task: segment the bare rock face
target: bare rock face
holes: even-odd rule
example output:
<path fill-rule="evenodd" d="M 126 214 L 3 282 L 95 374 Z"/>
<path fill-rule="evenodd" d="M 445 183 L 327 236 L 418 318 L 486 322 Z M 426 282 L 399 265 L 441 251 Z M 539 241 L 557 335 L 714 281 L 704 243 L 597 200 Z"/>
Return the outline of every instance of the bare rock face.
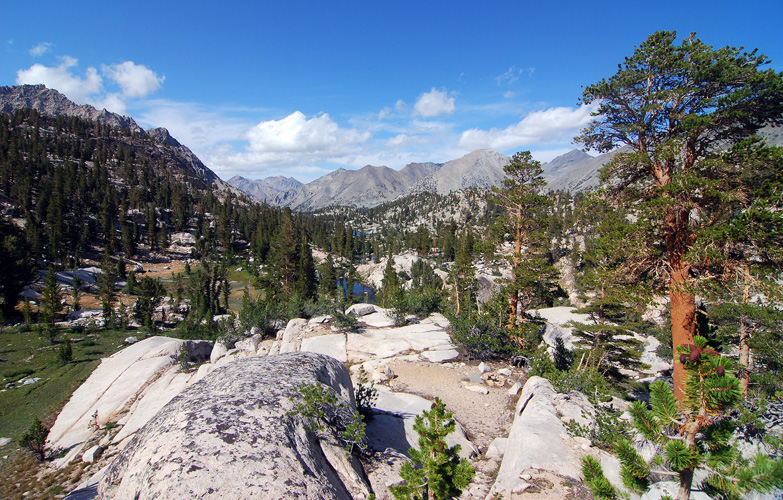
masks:
<path fill-rule="evenodd" d="M 302 352 L 276 356 L 243 358 L 219 368 L 175 397 L 139 431 L 108 468 L 97 490 L 102 498 L 125 499 L 204 499 L 287 498 L 332 499 L 369 498 L 369 490 L 359 463 L 347 455 L 330 427 L 320 432 L 307 429 L 307 424 L 301 416 L 286 414 L 302 400 L 298 388 L 302 384 L 322 383 L 332 388 L 340 402 L 355 406 L 350 378 L 346 369 L 334 359 L 324 355 Z"/>

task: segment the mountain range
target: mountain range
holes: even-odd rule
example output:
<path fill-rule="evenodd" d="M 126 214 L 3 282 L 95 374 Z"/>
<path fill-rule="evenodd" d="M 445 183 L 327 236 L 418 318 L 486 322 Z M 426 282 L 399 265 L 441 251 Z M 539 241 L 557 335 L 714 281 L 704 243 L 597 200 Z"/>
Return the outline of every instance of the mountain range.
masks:
<path fill-rule="evenodd" d="M 385 166 L 366 166 L 357 170 L 338 169 L 307 184 L 300 183 L 294 179 L 279 176 L 258 180 L 251 180 L 238 176 L 228 179 L 228 184 L 261 201 L 301 211 L 315 210 L 331 206 L 348 206 L 358 208 L 369 208 L 410 195 L 425 192 L 432 192 L 442 195 L 468 188 L 488 188 L 501 185 L 505 176 L 503 168 L 511 159 L 507 156 L 491 150 L 479 149 L 460 158 L 443 163 L 412 163 L 397 171 Z M 594 157 L 582 151 L 575 149 L 542 165 L 547 190 L 568 190 L 573 192 L 586 191 L 599 185 L 598 169 L 612 158 L 615 153 Z"/>
<path fill-rule="evenodd" d="M 460 158 L 442 163 L 410 163 L 398 171 L 385 166 L 368 165 L 358 170 L 337 169 L 305 185 L 294 178 L 279 176 L 253 181 L 236 175 L 225 183 L 189 149 L 174 139 L 164 127 L 144 131 L 132 118 L 85 105 L 78 105 L 56 90 L 47 88 L 43 85 L 24 85 L 0 88 L 0 112 L 11 113 L 18 109 L 31 108 L 47 116 L 74 116 L 126 129 L 134 135 L 151 139 L 145 147 L 154 149 L 155 156 L 162 157 L 166 164 L 176 169 L 174 174 L 201 180 L 222 190 L 237 190 L 247 194 L 256 200 L 301 211 L 315 210 L 331 206 L 372 207 L 410 195 L 430 191 L 442 195 L 467 188 L 487 188 L 500 185 L 505 177 L 503 168 L 511 158 L 500 153 L 485 149 L 476 150 Z M 579 150 L 574 150 L 542 165 L 548 189 L 578 191 L 590 190 L 598 184 L 597 169 L 611 158 L 612 154 L 593 157 Z"/>

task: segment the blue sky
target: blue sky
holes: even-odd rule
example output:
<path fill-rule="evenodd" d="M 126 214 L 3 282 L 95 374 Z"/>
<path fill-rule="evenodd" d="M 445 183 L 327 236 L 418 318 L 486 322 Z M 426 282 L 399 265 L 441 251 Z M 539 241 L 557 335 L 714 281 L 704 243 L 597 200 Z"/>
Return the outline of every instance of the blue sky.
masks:
<path fill-rule="evenodd" d="M 737 45 L 759 49 L 771 58 L 774 70 L 783 71 L 783 1 L 773 0 L 739 2 L 705 1 L 544 2 L 540 1 L 367 1 L 205 2 L 23 1 L 5 0 L 0 52 L 0 85 L 44 83 L 76 101 L 132 116 L 143 128 L 165 126 L 224 180 L 236 174 L 255 179 L 280 174 L 308 182 L 338 167 L 359 168 L 368 164 L 400 168 L 412 161 L 448 161 L 483 147 L 507 154 L 529 149 L 543 162 L 574 148 L 572 138 L 589 118 L 589 110 L 577 105 L 583 87 L 613 74 L 624 57 L 656 30 L 676 30 L 681 37 L 693 31 L 705 42 L 714 46 Z"/>

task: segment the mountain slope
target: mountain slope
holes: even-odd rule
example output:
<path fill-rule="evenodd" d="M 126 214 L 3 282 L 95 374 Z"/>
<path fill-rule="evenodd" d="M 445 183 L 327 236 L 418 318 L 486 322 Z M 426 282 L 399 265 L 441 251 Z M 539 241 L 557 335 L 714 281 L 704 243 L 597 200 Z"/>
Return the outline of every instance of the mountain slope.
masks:
<path fill-rule="evenodd" d="M 458 159 L 445 163 L 442 168 L 416 183 L 406 194 L 412 194 L 426 191 L 444 195 L 461 189 L 474 188 L 487 188 L 501 184 L 505 176 L 502 168 L 509 163 L 509 157 L 491 150 L 481 149 L 472 152 Z"/>
<path fill-rule="evenodd" d="M 64 95 L 53 89 L 47 89 L 44 84 L 0 87 L 0 113 L 11 113 L 18 109 L 29 108 L 34 109 L 43 115 L 55 117 L 63 115 L 72 116 L 95 121 L 96 120 L 114 127 L 126 128 L 135 133 L 143 131 L 132 118 L 109 112 L 104 109 L 100 110 L 88 105 L 78 105 L 71 101 Z"/>
<path fill-rule="evenodd" d="M 422 178 L 437 170 L 442 166 L 434 163 L 416 163 L 407 165 L 400 172 L 384 166 L 378 167 L 369 165 L 357 170 L 338 169 L 302 186 L 298 190 L 281 193 L 275 199 L 276 204 L 301 211 L 312 210 L 337 205 L 359 207 L 371 207 L 393 200 L 406 193 L 409 187 Z"/>
<path fill-rule="evenodd" d="M 26 109 L 34 109 L 41 115 L 51 117 L 75 117 L 100 123 L 115 129 L 124 129 L 122 133 L 110 133 L 103 139 L 119 148 L 123 147 L 131 149 L 134 155 L 146 157 L 154 161 L 154 167 L 158 168 L 163 167 L 175 177 L 198 186 L 206 184 L 213 185 L 222 191 L 230 188 L 188 148 L 173 138 L 165 128 L 151 129 L 145 132 L 132 118 L 97 109 L 88 105 L 77 105 L 55 89 L 49 89 L 42 85 L 21 85 L 23 86 L 0 87 L 0 113 L 12 114 L 16 111 Z"/>
<path fill-rule="evenodd" d="M 263 179 L 251 180 L 238 175 L 226 180 L 227 184 L 249 195 L 258 201 L 273 202 L 277 196 L 290 191 L 295 191 L 302 187 L 302 183 L 292 177 L 276 176 Z"/>

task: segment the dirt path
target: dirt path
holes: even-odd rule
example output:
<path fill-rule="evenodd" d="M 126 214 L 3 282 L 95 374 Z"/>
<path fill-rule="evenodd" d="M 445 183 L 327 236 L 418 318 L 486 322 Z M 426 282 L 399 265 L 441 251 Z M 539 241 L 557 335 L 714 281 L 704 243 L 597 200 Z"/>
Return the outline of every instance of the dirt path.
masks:
<path fill-rule="evenodd" d="M 502 387 L 483 386 L 489 393 L 483 394 L 469 390 L 465 385 L 479 385 L 470 381 L 469 376 L 476 377 L 480 375 L 477 367 L 462 363 L 434 364 L 436 363 L 395 361 L 390 366 L 397 377 L 389 382 L 389 386 L 395 391 L 412 393 L 430 399 L 439 398 L 446 404 L 446 408 L 453 413 L 456 420 L 465 428 L 469 438 L 482 454 L 494 438 L 507 436 L 512 421 L 515 398 L 508 394 L 508 389 L 514 381 L 523 379 L 521 373 L 515 372 Z M 497 365 L 496 369 L 505 368 L 505 365 Z"/>

